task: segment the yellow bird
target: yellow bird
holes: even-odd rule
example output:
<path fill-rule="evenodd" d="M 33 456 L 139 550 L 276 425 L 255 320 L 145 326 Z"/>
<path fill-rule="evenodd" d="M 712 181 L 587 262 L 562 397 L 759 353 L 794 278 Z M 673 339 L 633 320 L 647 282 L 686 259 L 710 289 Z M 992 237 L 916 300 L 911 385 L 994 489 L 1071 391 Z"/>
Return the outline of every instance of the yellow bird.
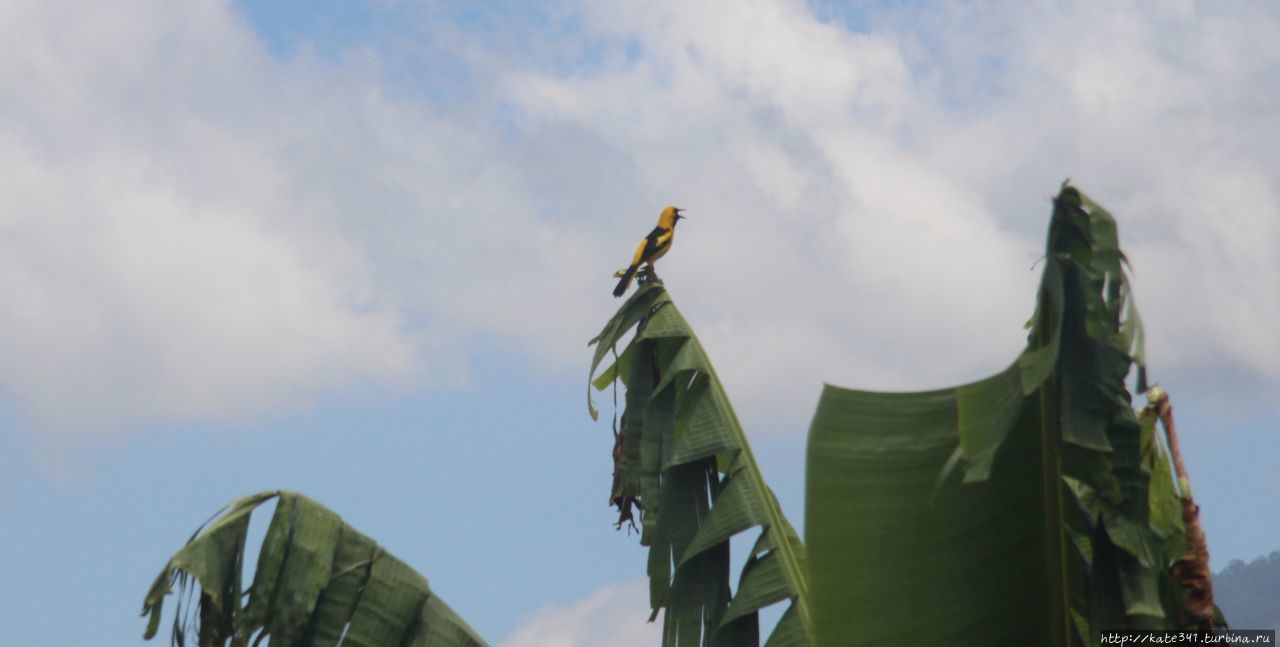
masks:
<path fill-rule="evenodd" d="M 668 252 L 673 242 L 676 223 L 685 216 L 681 215 L 682 210 L 673 206 L 669 206 L 662 211 L 656 227 L 640 243 L 629 267 L 618 274 L 621 278 L 613 293 L 615 297 L 621 297 L 627 290 L 634 276 L 642 264 L 648 264 L 651 270 L 653 263 Z"/>

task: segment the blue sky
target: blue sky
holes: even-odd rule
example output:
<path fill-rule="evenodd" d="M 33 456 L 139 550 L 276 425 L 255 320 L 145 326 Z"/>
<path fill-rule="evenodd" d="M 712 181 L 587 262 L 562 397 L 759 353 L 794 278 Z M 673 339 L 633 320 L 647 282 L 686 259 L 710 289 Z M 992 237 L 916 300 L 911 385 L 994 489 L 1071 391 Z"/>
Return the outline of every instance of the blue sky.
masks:
<path fill-rule="evenodd" d="M 1003 368 L 1022 346 L 1050 196 L 1066 176 L 1117 214 L 1147 332 L 1151 376 L 1171 392 L 1215 567 L 1280 549 L 1280 518 L 1265 513 L 1280 495 L 1280 334 L 1280 168 L 1274 164 L 1280 101 L 1280 10 L 1261 4 L 1222 10 L 1189 4 L 953 7 L 751 1 L 729 14 L 699 3 L 551 3 L 536 11 L 516 3 L 60 2 L 9 1 L 0 32 L 14 53 L 0 67 L 0 419 L 0 554 L 6 555 L 0 614 L 13 644 L 140 644 L 140 599 L 156 572 L 202 520 L 232 498 L 267 488 L 295 489 L 317 498 L 409 562 L 494 645 L 653 645 L 653 627 L 643 627 L 643 550 L 610 524 L 608 423 L 589 419 L 583 399 L 589 340 L 615 307 L 609 277 L 666 203 L 690 209 L 662 275 L 715 361 L 783 508 L 801 526 L 805 432 L 822 383 L 890 390 L 927 388 L 973 380 Z"/>

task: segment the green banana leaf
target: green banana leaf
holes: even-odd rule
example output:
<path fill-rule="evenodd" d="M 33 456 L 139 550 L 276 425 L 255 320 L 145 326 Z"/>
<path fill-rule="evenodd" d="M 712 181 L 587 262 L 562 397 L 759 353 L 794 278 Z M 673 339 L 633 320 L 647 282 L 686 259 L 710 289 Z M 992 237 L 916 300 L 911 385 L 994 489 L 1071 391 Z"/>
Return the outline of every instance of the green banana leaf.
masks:
<path fill-rule="evenodd" d="M 809 598 L 804 568 L 804 546 L 763 479 L 739 421 L 704 350 L 660 282 L 644 282 L 591 343 L 597 345 L 590 375 L 634 327 L 636 332 L 616 360 L 592 382 L 598 390 L 620 381 L 626 385 L 625 405 L 617 433 L 615 502 L 623 509 L 635 505 L 641 509 L 641 544 L 649 547 L 650 602 L 655 615 L 664 608 L 664 645 L 759 645 L 758 610 L 786 599 L 791 604 L 768 639 L 768 646 L 809 646 Z M 758 526 L 760 533 L 740 576 L 735 595 L 730 588 L 729 542 L 732 536 Z M 588 390 L 588 408 L 594 418 L 597 414 Z"/>
<path fill-rule="evenodd" d="M 919 393 L 882 393 L 826 387 L 810 430 L 806 487 L 806 525 L 815 645 L 1097 645 L 1102 629 L 1178 627 L 1167 567 L 1180 552 L 1183 532 L 1166 457 L 1149 424 L 1139 423 L 1124 381 L 1135 366 L 1139 389 L 1146 389 L 1141 324 L 1134 307 L 1112 216 L 1066 183 L 1054 202 L 1038 302 L 1026 349 L 1003 372 L 967 385 Z"/>
<path fill-rule="evenodd" d="M 341 520 L 335 513 L 303 495 L 282 491 L 268 491 L 233 501 L 219 518 L 201 529 L 169 560 L 145 597 L 143 615 L 150 616 L 144 638 L 149 640 L 157 634 L 165 598 L 177 584 L 177 608 L 170 642 L 181 647 L 193 634 L 199 646 L 254 645 L 269 637 L 272 647 L 289 645 L 367 647 L 389 645 L 481 647 L 486 643 L 428 587 L 426 579 Z M 264 539 L 250 591 L 242 593 L 240 577 L 250 516 L 257 507 L 274 498 L 279 501 Z M 199 599 L 195 609 L 190 608 L 198 589 Z"/>

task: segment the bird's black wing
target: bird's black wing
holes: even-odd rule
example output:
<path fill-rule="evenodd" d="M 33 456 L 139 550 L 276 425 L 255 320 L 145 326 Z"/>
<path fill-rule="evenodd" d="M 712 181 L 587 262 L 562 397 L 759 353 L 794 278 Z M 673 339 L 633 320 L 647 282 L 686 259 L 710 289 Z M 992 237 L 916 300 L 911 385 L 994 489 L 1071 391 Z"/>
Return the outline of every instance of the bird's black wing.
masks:
<path fill-rule="evenodd" d="M 648 262 L 661 247 L 660 239 L 668 233 L 668 229 L 661 227 L 655 227 L 645 238 L 645 246 L 639 257 L 637 264 Z"/>

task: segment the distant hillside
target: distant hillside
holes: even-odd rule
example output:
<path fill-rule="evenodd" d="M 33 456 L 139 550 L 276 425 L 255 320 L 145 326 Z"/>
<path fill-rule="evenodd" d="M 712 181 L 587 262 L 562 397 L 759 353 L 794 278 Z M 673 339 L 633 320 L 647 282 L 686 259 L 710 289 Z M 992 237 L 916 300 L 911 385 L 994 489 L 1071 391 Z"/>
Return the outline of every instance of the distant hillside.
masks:
<path fill-rule="evenodd" d="M 1215 601 L 1232 627 L 1243 629 L 1275 629 L 1280 631 L 1280 549 L 1246 564 L 1240 560 L 1234 560 L 1220 573 L 1214 575 L 1213 588 Z"/>

